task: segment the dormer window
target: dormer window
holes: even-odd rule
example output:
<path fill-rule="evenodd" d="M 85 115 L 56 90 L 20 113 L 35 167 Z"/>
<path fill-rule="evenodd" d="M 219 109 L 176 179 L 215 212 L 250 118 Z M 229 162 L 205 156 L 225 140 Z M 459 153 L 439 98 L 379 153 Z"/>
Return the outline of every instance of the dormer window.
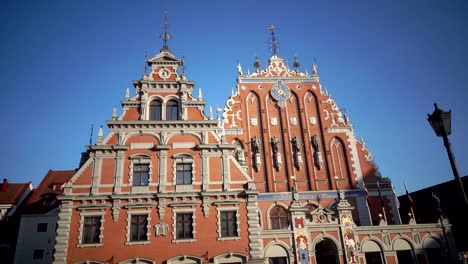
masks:
<path fill-rule="evenodd" d="M 157 100 L 155 100 L 150 103 L 150 120 L 161 120 L 162 118 L 162 105 L 161 101 Z"/>
<path fill-rule="evenodd" d="M 166 103 L 166 120 L 178 120 L 179 118 L 178 102 L 174 100 L 171 100 Z"/>

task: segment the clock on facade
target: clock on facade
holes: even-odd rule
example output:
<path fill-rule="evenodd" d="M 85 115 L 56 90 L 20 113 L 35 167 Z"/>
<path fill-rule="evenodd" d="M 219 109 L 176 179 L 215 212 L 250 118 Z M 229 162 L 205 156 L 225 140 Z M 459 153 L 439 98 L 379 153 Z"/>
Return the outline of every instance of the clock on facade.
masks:
<path fill-rule="evenodd" d="M 278 81 L 277 84 L 275 84 L 271 90 L 271 94 L 274 99 L 278 101 L 278 106 L 283 107 L 285 106 L 285 101 L 290 97 L 291 93 L 290 89 L 280 81 Z"/>

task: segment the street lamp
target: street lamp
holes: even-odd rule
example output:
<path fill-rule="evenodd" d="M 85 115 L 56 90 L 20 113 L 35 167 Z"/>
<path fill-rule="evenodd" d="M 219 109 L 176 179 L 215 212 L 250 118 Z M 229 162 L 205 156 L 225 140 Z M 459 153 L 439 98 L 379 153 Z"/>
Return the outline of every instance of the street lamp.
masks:
<path fill-rule="evenodd" d="M 446 148 L 455 179 L 459 186 L 460 186 L 461 192 L 464 198 L 465 206 L 468 205 L 468 201 L 461 179 L 459 175 L 454 156 L 452 152 L 451 145 L 448 137 L 451 133 L 451 110 L 446 112 L 438 108 L 437 104 L 435 103 L 435 109 L 433 113 L 428 115 L 428 121 L 433 129 L 437 136 L 443 138 L 445 148 Z"/>

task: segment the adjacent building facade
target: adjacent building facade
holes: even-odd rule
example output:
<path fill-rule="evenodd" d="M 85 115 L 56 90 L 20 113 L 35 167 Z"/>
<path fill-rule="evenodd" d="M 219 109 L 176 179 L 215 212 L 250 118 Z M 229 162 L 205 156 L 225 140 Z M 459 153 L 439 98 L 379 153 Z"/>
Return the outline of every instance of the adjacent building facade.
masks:
<path fill-rule="evenodd" d="M 7 179 L 3 179 L 3 181 L 0 185 L 0 258 L 0 262 L 11 263 L 14 259 L 20 215 L 19 210 L 30 194 L 33 187 L 31 182 L 27 183 L 10 183 Z"/>
<path fill-rule="evenodd" d="M 298 59 L 294 60 L 294 68 L 290 69 L 274 48 L 265 67 L 259 60 L 254 60 L 255 72 L 246 72 L 238 65 L 237 85 L 223 109 L 215 115 L 212 109 L 207 110 L 202 93 L 184 72 L 182 60 L 174 55 L 167 45 L 167 38 L 163 38 L 164 44 L 159 53 L 147 60 L 151 70 L 133 83 L 135 92 L 128 90 L 121 103 L 123 111 L 120 115 L 114 109 L 107 136 L 100 130 L 96 143 L 88 146 L 79 169 L 64 186 L 59 211 L 54 263 L 165 263 L 170 264 L 193 263 L 267 263 L 274 264 L 303 263 L 439 263 L 431 261 L 452 258 L 453 241 L 448 223 L 443 230 L 439 223 L 418 225 L 413 222 L 402 224 L 390 180 L 381 177 L 364 142 L 357 139 L 348 117 L 342 113 L 333 99 L 322 89 L 316 65 L 302 73 Z"/>
<path fill-rule="evenodd" d="M 45 264 L 53 262 L 53 252 L 55 244 L 56 230 L 60 201 L 56 198 L 62 193 L 62 189 L 65 183 L 75 174 L 75 170 L 63 171 L 55 171 L 49 170 L 37 188 L 33 190 L 27 200 L 22 206 L 20 211 L 19 226 L 17 234 L 17 239 L 14 262 L 18 264 L 26 263 Z"/>

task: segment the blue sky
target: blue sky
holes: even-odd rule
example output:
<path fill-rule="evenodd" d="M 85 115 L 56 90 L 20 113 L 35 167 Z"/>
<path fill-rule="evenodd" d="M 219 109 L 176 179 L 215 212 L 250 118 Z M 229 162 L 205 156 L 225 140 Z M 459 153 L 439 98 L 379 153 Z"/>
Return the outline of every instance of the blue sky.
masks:
<path fill-rule="evenodd" d="M 169 31 L 175 37 L 168 43 L 175 56 L 185 56 L 187 76 L 203 89 L 205 100 L 214 107 L 224 105 L 235 83 L 237 62 L 241 63 L 244 70 L 253 69 L 252 63 L 257 54 L 264 67 L 269 57 L 267 26 L 275 25 L 280 44 L 279 54 L 291 65 L 295 53 L 301 62 L 301 71 L 310 70 L 315 57 L 322 82 L 339 106 L 346 108 L 358 136 L 364 138 L 384 176 L 392 179 L 398 194 L 404 194 L 403 182 L 405 178 L 411 191 L 454 179 L 441 138 L 436 137 L 426 120 L 427 113 L 432 113 L 434 101 L 444 110 L 452 109 L 452 134 L 450 138 L 461 175 L 468 175 L 468 101 L 468 63 L 468 2 L 463 0 L 437 1 L 396 0 L 392 1 L 215 1 L 63 1 L 24 1 L 2 0 L 0 4 L 0 81 L 4 95 L 0 134 L 6 148 L 0 163 L 3 178 L 18 182 L 31 181 L 36 187 L 48 170 L 75 169 L 78 165 L 81 153 L 89 142 L 91 124 L 95 124 L 93 143 L 97 134 L 97 127 L 110 119 L 114 105 L 121 114 L 119 103 L 134 80 L 139 79 L 143 71 L 145 49 L 151 57 L 160 50 L 164 7 L 169 11 Z"/>

